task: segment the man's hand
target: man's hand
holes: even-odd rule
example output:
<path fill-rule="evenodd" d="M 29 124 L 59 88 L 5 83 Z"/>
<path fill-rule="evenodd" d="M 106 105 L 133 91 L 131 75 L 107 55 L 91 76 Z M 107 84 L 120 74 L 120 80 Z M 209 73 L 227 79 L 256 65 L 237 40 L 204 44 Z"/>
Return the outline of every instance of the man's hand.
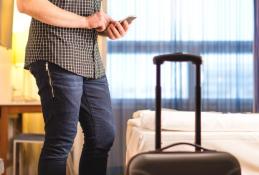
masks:
<path fill-rule="evenodd" d="M 87 22 L 88 27 L 86 28 L 92 29 L 96 29 L 98 33 L 99 32 L 103 32 L 112 21 L 112 19 L 106 14 L 102 11 L 98 12 L 97 12 L 92 15 L 88 17 L 86 17 L 87 21 Z"/>
<path fill-rule="evenodd" d="M 111 22 L 108 27 L 106 32 L 105 32 L 109 39 L 110 38 L 112 40 L 118 39 L 122 37 L 127 33 L 129 26 L 128 22 L 126 20 L 121 22 Z"/>

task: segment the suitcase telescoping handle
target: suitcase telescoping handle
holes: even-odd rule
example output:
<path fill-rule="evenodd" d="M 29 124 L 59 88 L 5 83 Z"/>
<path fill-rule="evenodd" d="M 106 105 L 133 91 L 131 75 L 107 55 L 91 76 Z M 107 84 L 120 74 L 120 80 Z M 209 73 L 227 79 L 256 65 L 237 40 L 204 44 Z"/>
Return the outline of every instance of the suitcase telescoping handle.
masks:
<path fill-rule="evenodd" d="M 153 60 L 154 64 L 156 64 L 156 110 L 155 114 L 156 118 L 156 126 L 155 131 L 156 135 L 155 142 L 155 149 L 157 150 L 161 149 L 161 80 L 161 66 L 165 61 L 178 62 L 192 62 L 196 67 L 196 76 L 195 97 L 195 105 L 196 103 L 195 110 L 195 144 L 197 145 L 201 145 L 201 97 L 200 76 L 200 67 L 202 63 L 202 61 L 201 56 L 194 55 L 190 54 L 180 53 L 173 53 L 175 54 L 170 54 L 155 56 Z M 196 151 L 200 151 L 200 147 L 196 147 Z"/>

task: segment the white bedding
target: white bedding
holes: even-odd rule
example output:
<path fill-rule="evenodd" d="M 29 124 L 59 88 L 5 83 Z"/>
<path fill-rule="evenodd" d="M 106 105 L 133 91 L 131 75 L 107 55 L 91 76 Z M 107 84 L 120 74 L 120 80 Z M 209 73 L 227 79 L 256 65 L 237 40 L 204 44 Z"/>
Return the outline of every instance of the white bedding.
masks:
<path fill-rule="evenodd" d="M 211 132 L 220 131 L 259 131 L 259 114 L 251 113 L 243 114 L 245 113 L 229 113 L 207 112 L 201 112 L 202 119 L 201 120 L 202 131 L 213 131 Z M 162 129 L 166 130 L 179 131 L 194 131 L 194 124 L 195 116 L 194 112 L 184 111 L 166 110 L 162 110 L 162 117 L 161 119 Z M 140 127 L 147 129 L 154 130 L 155 126 L 155 112 L 150 110 L 142 110 L 134 113 L 133 118 L 140 118 Z"/>
<path fill-rule="evenodd" d="M 234 114 L 224 114 L 225 117 L 231 117 L 225 120 L 220 118 L 216 119 L 216 124 L 211 124 L 208 122 L 215 122 L 215 119 L 204 120 L 204 113 L 202 116 L 203 120 L 202 145 L 205 147 L 221 151 L 226 151 L 231 153 L 237 157 L 241 164 L 242 171 L 242 175 L 259 175 L 259 133 L 258 114 L 238 114 L 234 120 Z M 127 144 L 126 157 L 126 164 L 130 158 L 138 153 L 155 149 L 154 148 L 154 126 L 152 123 L 152 114 L 148 119 L 145 115 L 145 111 L 139 111 L 133 114 L 133 119 L 128 120 L 127 131 L 127 136 L 126 140 Z M 184 124 L 183 126 L 175 124 L 169 125 L 170 119 L 166 120 L 167 122 L 163 121 L 164 124 L 162 134 L 162 145 L 164 146 L 178 142 L 193 142 L 194 138 L 193 128 L 193 124 L 190 118 L 186 120 L 188 117 L 184 118 L 183 115 L 185 112 L 179 112 L 173 120 Z M 190 150 L 190 147 L 177 147 L 177 150 Z M 244 119 L 245 115 L 247 115 L 246 119 L 249 118 L 246 122 Z M 176 114 L 176 111 L 169 111 L 175 114 Z M 208 115 L 214 115 L 217 113 L 212 113 Z M 205 131 L 204 130 L 206 125 L 207 127 Z M 256 120 L 253 122 L 252 118 Z"/>

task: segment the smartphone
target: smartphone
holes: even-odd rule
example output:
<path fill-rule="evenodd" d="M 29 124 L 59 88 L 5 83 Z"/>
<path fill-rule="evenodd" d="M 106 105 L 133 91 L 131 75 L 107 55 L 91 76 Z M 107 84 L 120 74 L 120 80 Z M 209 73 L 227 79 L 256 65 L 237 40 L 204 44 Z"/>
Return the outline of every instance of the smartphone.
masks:
<path fill-rule="evenodd" d="M 132 21 L 136 19 L 136 16 L 129 16 L 124 19 L 119 21 L 121 23 L 126 20 L 129 24 L 133 22 Z"/>

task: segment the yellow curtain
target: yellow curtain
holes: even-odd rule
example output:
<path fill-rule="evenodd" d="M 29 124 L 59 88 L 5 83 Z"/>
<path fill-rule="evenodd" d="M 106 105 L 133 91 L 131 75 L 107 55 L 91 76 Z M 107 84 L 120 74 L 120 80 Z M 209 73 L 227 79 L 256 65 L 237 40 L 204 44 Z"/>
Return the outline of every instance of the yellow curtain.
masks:
<path fill-rule="evenodd" d="M 38 89 L 34 78 L 29 71 L 23 69 L 24 63 L 25 53 L 25 49 L 28 37 L 30 20 L 32 18 L 26 15 L 25 15 L 18 12 L 16 5 L 14 7 L 13 24 L 12 48 L 12 57 L 13 63 L 12 78 L 12 84 L 15 89 L 18 90 L 17 94 L 13 94 L 13 100 L 32 101 L 39 100 L 39 97 L 37 93 Z M 36 117 L 35 118 L 35 114 L 28 114 L 23 117 L 23 132 L 42 132 L 43 125 L 42 116 Z"/>
<path fill-rule="evenodd" d="M 24 63 L 25 53 L 25 49 L 28 37 L 29 30 L 29 26 L 31 18 L 29 16 L 19 13 L 15 5 L 14 6 L 13 22 L 12 47 L 12 78 L 13 96 L 13 100 L 20 101 L 32 101 L 39 100 L 39 97 L 37 93 L 38 89 L 34 78 L 29 71 L 23 69 Z M 41 148 L 42 145 L 36 144 L 25 144 L 22 148 L 21 146 L 23 162 L 22 169 L 23 174 L 32 175 L 36 175 L 37 173 L 38 160 Z M 43 119 L 42 114 L 24 114 L 22 120 L 22 133 L 44 133 L 44 123 Z M 15 4 L 17 3 L 14 1 Z"/>
<path fill-rule="evenodd" d="M 0 0 L 0 44 L 5 47 L 10 48 L 11 46 L 11 41 L 12 27 L 13 9 L 13 0 Z"/>

